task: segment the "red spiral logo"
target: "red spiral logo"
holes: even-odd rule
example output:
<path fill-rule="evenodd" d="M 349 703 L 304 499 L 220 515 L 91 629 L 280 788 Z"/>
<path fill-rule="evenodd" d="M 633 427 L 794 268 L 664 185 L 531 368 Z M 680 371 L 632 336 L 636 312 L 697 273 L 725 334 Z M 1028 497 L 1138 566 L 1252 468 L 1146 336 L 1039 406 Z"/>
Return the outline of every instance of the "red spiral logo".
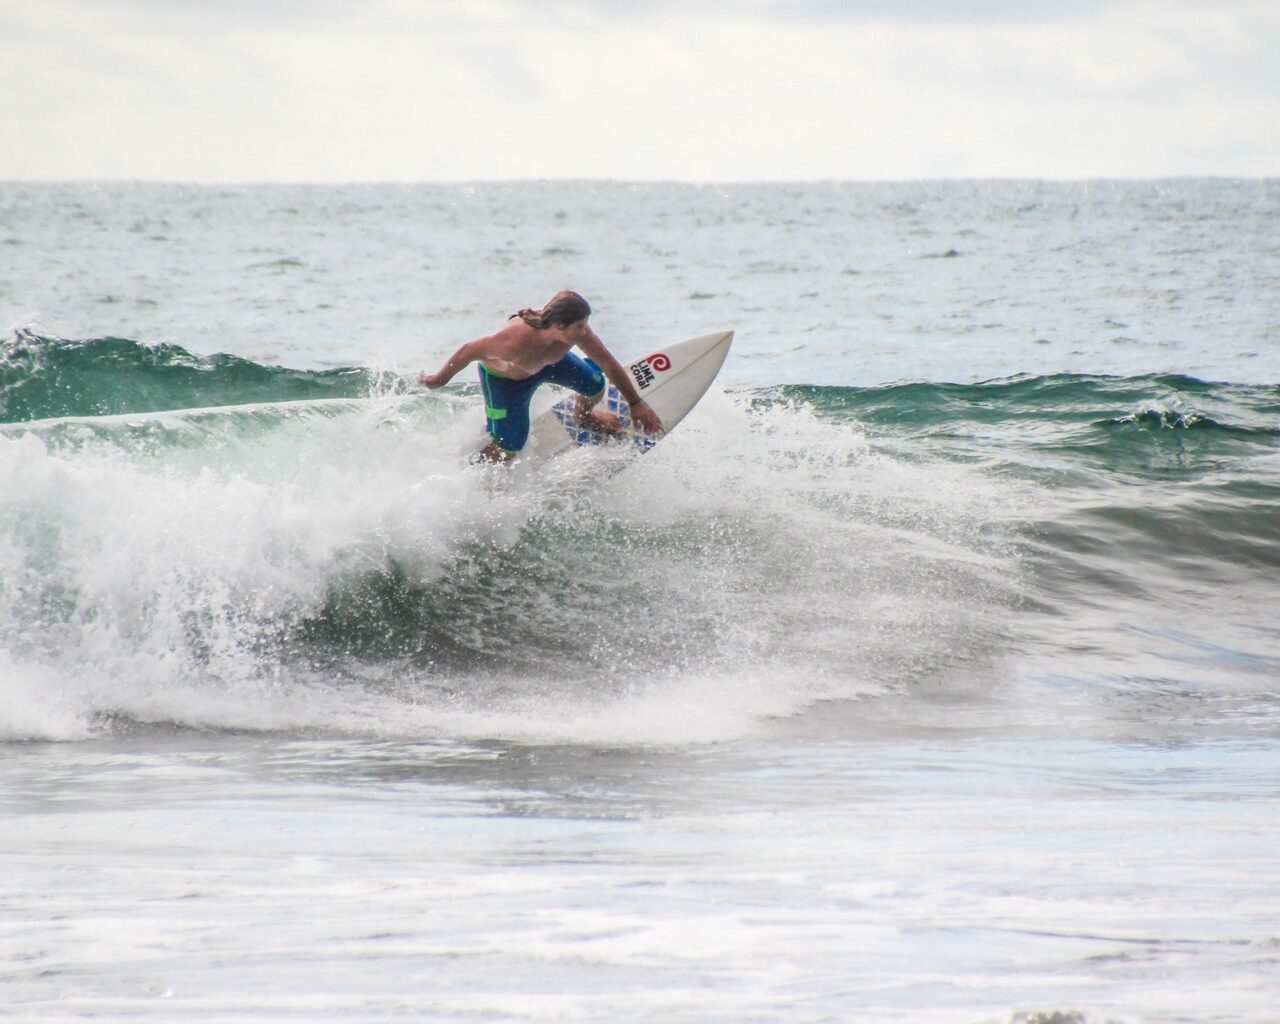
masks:
<path fill-rule="evenodd" d="M 671 361 L 667 355 L 663 353 L 657 353 L 648 357 L 647 360 L 653 370 L 661 372 L 671 369 Z"/>

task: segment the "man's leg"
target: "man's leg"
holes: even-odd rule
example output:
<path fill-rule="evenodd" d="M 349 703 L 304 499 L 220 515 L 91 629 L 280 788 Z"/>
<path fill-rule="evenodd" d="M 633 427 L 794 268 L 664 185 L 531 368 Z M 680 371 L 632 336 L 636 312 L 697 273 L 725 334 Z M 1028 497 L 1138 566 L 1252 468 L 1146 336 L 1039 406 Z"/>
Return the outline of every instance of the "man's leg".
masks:
<path fill-rule="evenodd" d="M 530 399 L 539 382 L 538 378 L 515 381 L 493 374 L 480 364 L 479 371 L 486 408 L 487 427 L 491 440 L 477 455 L 474 460 L 497 464 L 505 464 L 511 462 L 527 440 L 530 427 L 528 409 Z"/>
<path fill-rule="evenodd" d="M 556 384 L 573 389 L 578 395 L 575 406 L 575 418 L 578 423 L 601 430 L 609 434 L 618 433 L 621 426 L 619 417 L 611 411 L 594 409 L 607 392 L 607 384 L 603 373 L 596 364 L 573 353 L 569 353 L 558 363 L 547 369 L 547 379 Z"/>

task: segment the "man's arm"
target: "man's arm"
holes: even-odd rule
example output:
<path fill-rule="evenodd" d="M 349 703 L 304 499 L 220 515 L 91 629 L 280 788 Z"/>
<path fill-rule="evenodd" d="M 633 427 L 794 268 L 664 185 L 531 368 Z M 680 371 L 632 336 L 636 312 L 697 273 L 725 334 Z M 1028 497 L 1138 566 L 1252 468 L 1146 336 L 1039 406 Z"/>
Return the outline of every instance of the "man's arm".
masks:
<path fill-rule="evenodd" d="M 431 389 L 436 389 L 445 385 L 461 370 L 472 362 L 486 358 L 492 345 L 493 336 L 487 336 L 464 344 L 447 360 L 440 370 L 433 374 L 422 371 L 418 377 L 418 383 Z"/>
<path fill-rule="evenodd" d="M 589 325 L 578 343 L 579 348 L 598 365 L 629 405 L 633 422 L 648 432 L 657 433 L 663 429 L 660 420 L 640 394 L 627 371 L 608 350 Z"/>

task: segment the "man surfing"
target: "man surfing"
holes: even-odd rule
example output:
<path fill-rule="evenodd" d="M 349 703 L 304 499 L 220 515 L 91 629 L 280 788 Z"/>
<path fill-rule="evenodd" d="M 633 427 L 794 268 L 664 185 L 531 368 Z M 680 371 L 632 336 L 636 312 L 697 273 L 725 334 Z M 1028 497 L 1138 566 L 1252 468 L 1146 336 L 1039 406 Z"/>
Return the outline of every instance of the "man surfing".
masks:
<path fill-rule="evenodd" d="M 640 395 L 623 366 L 613 356 L 588 324 L 591 307 L 581 295 L 569 290 L 559 292 L 541 309 L 526 308 L 511 316 L 501 330 L 462 345 L 435 374 L 420 373 L 417 382 L 433 390 L 443 386 L 468 364 L 478 361 L 490 442 L 479 454 L 481 460 L 498 463 L 510 462 L 526 443 L 530 428 L 529 407 L 534 391 L 546 381 L 577 391 L 576 420 L 614 434 L 621 428 L 616 414 L 593 409 L 606 392 L 606 376 L 629 404 L 632 421 L 645 431 L 656 433 L 663 429 L 660 420 Z M 583 358 L 570 351 L 576 345 L 588 358 Z"/>

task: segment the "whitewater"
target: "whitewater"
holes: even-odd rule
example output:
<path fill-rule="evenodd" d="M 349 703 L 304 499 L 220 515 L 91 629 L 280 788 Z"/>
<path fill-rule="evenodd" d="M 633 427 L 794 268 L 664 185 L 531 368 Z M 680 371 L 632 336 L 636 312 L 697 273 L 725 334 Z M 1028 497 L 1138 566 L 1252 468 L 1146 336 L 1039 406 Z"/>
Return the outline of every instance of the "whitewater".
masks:
<path fill-rule="evenodd" d="M 0 498 L 0 1018 L 98 1021 L 918 1020 L 1017 1024 L 1276 1020 L 1280 989 L 1280 194 L 1274 180 L 682 186 L 552 182 L 441 186 L 0 185 Z M 588 295 L 597 332 L 624 359 L 711 329 L 738 332 L 720 381 L 687 420 L 648 454 L 596 449 L 502 472 L 469 461 L 483 441 L 482 396 L 470 375 L 433 394 L 412 384 L 459 345 L 565 286 Z"/>

